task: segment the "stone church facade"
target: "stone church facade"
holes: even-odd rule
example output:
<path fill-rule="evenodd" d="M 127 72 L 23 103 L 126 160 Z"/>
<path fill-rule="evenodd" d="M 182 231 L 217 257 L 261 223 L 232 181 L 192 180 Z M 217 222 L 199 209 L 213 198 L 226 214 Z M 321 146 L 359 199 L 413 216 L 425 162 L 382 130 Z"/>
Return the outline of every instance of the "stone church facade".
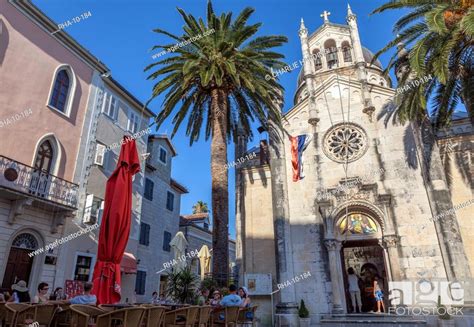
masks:
<path fill-rule="evenodd" d="M 325 11 L 323 25 L 310 35 L 302 20 L 299 32 L 304 66 L 300 73 L 293 107 L 283 115 L 283 130 L 269 127 L 269 162 L 248 161 L 239 169 L 236 178 L 236 200 L 237 260 L 243 283 L 254 291 L 253 301 L 259 304 L 260 318 L 264 326 L 270 326 L 273 318 L 281 326 L 298 326 L 297 306 L 304 299 L 314 325 L 329 315 L 351 313 L 350 301 L 347 295 L 347 268 L 353 267 L 365 283 L 361 287 L 362 293 L 369 290 L 375 276 L 382 280 L 386 300 L 389 294 L 388 283 L 395 281 L 468 281 L 474 269 L 474 238 L 472 217 L 473 163 L 473 128 L 466 119 L 456 120 L 451 129 L 432 136 L 431 153 L 428 160 L 424 139 L 430 136 L 429 127 L 410 124 L 394 124 L 390 117 L 396 92 L 389 77 L 383 76 L 380 61 L 372 62 L 373 54 L 361 45 L 356 16 L 348 7 L 347 25 L 331 23 Z M 313 138 L 304 152 L 304 178 L 295 182 L 293 178 L 290 136 L 294 136 L 308 134 Z M 270 275 L 272 280 L 272 295 L 259 289 L 259 276 Z M 255 151 L 247 148 L 245 137 L 240 136 L 236 146 L 236 158 Z M 363 311 L 370 312 L 373 305 L 368 294 L 363 294 Z M 272 304 L 276 306 L 275 317 L 271 316 Z M 250 287 L 246 275 L 253 275 Z"/>

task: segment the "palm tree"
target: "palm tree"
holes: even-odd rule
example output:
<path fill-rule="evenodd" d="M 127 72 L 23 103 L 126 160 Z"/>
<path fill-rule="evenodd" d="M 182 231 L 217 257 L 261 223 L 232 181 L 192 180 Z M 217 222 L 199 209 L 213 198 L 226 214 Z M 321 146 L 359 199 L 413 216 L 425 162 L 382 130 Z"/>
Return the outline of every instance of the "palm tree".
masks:
<path fill-rule="evenodd" d="M 406 120 L 415 121 L 422 121 L 431 116 L 437 128 L 444 126 L 449 124 L 454 110 L 460 101 L 462 101 L 474 125 L 474 8 L 471 0 L 392 0 L 376 9 L 372 13 L 380 13 L 387 10 L 408 8 L 412 10 L 396 22 L 393 31 L 398 35 L 374 56 L 374 61 L 381 54 L 398 45 L 414 43 L 408 53 L 409 67 L 399 81 L 400 87 L 410 85 L 409 89 L 398 96 L 396 100 L 397 107 L 396 116 L 403 124 Z M 392 58 L 386 69 L 386 73 L 393 67 L 399 66 L 405 58 L 397 56 L 397 52 Z M 427 77 L 434 77 L 427 83 L 411 83 L 414 79 Z M 433 99 L 433 109 L 431 113 L 427 109 L 427 101 Z"/>
<path fill-rule="evenodd" d="M 270 50 L 288 41 L 284 36 L 254 36 L 259 30 L 261 23 L 249 25 L 248 20 L 255 10 L 247 7 L 232 21 L 232 13 L 222 13 L 219 17 L 215 13 L 209 0 L 207 7 L 207 20 L 198 19 L 178 8 L 180 14 L 184 21 L 183 34 L 178 36 L 161 29 L 153 30 L 187 46 L 181 47 L 175 45 L 173 55 L 165 59 L 147 66 L 144 71 L 149 71 L 157 67 L 147 78 L 158 82 L 153 86 L 151 101 L 166 91 L 162 108 L 156 118 L 157 129 L 175 111 L 172 122 L 174 126 L 172 138 L 186 118 L 186 132 L 191 145 L 200 138 L 202 127 L 205 127 L 205 140 L 211 139 L 212 210 L 213 216 L 213 272 L 223 285 L 228 272 L 228 173 L 225 167 L 227 160 L 227 143 L 236 136 L 237 128 L 242 128 L 248 136 L 252 137 L 251 124 L 255 119 L 261 124 L 266 125 L 268 114 L 280 118 L 278 103 L 282 101 L 282 87 L 277 80 L 271 78 L 271 68 L 282 68 L 285 64 L 279 60 L 285 56 Z M 156 45 L 152 49 L 168 49 L 174 45 Z"/>
<path fill-rule="evenodd" d="M 391 59 L 386 72 L 395 66 L 400 87 L 404 88 L 404 92 L 399 92 L 395 99 L 396 110 L 388 113 L 388 118 L 395 113 L 394 118 L 402 123 L 410 120 L 410 125 L 407 131 L 412 130 L 416 149 L 416 163 L 421 166 L 421 171 L 432 213 L 436 215 L 453 208 L 449 189 L 435 186 L 434 181 L 442 181 L 447 184 L 432 125 L 437 128 L 450 124 L 452 114 L 458 103 L 462 101 L 474 125 L 474 10 L 470 4 L 472 0 L 393 0 L 376 9 L 373 13 L 380 13 L 386 10 L 408 8 L 413 10 L 395 22 L 394 32 L 399 34 L 374 56 L 374 61 L 381 54 L 396 46 L 400 48 Z M 451 216 L 444 219 L 435 220 L 434 224 L 440 243 L 443 260 L 448 278 L 463 278 L 470 275 L 467 259 L 459 232 L 459 226 L 455 217 Z M 431 99 L 433 103 L 433 111 L 429 112 L 426 105 Z M 410 50 L 404 49 L 404 44 L 414 43 Z M 419 82 L 427 76 L 433 77 L 427 82 Z"/>
<path fill-rule="evenodd" d="M 197 201 L 197 203 L 192 207 L 193 209 L 193 214 L 202 213 L 207 213 L 209 212 L 207 203 L 206 203 L 202 201 Z"/>

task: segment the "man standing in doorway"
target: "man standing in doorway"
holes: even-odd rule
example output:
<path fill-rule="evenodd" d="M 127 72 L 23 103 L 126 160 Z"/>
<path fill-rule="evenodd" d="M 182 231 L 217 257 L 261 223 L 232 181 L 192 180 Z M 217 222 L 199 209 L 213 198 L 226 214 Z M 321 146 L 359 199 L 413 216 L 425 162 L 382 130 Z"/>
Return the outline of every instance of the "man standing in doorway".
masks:
<path fill-rule="evenodd" d="M 356 313 L 357 308 L 358 308 L 358 312 L 361 313 L 361 306 L 362 308 L 360 290 L 358 282 L 359 278 L 355 273 L 354 269 L 352 267 L 348 268 L 348 275 L 349 291 L 351 298 L 353 313 Z M 357 302 L 356 304 L 356 300 L 357 298 Z"/>

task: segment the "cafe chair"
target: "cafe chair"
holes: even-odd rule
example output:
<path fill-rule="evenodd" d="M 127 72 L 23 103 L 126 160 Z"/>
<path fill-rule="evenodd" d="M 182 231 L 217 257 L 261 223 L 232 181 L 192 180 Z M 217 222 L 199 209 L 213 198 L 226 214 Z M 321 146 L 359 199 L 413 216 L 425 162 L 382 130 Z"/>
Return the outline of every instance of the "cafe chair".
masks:
<path fill-rule="evenodd" d="M 97 306 L 105 312 L 110 312 L 115 310 L 116 309 L 112 306 L 105 305 L 107 306 L 105 306 L 101 304 L 102 305 L 99 305 Z"/>
<path fill-rule="evenodd" d="M 64 308 L 58 307 L 54 315 L 53 320 L 51 326 L 54 327 L 68 327 L 72 325 L 71 318 L 72 320 L 72 311 L 69 307 Z"/>
<path fill-rule="evenodd" d="M 4 327 L 15 327 L 16 325 L 18 314 L 22 313 L 22 312 L 27 310 L 31 307 L 29 304 L 19 303 L 5 303 L 5 308 Z"/>
<path fill-rule="evenodd" d="M 163 322 L 165 313 L 167 309 L 166 307 L 163 307 L 151 304 L 142 304 L 141 307 L 145 308 L 145 309 L 142 326 L 147 327 L 161 327 L 161 326 Z"/>
<path fill-rule="evenodd" d="M 199 313 L 199 306 L 190 306 L 171 311 L 165 313 L 165 327 L 193 327 L 197 320 L 197 317 Z"/>
<path fill-rule="evenodd" d="M 31 306 L 26 310 L 24 310 L 18 313 L 16 320 L 17 327 L 26 326 L 33 324 L 35 326 L 46 327 L 50 327 L 55 313 L 57 309 L 57 305 L 47 303 L 45 304 L 36 304 Z"/>
<path fill-rule="evenodd" d="M 7 303 L 4 302 L 0 302 L 0 325 L 3 326 L 4 326 L 4 322 L 6 314 L 5 304 Z"/>
<path fill-rule="evenodd" d="M 245 326 L 249 325 L 253 327 L 254 326 L 256 326 L 256 311 L 258 307 L 258 305 L 246 308 L 241 308 L 239 311 L 238 321 L 238 325 Z"/>
<path fill-rule="evenodd" d="M 120 309 L 109 312 L 104 313 L 96 317 L 95 327 L 108 327 L 112 326 L 112 321 L 119 323 L 123 326 L 128 327 L 140 327 L 145 309 L 146 308 L 140 307 L 134 307 L 130 308 Z"/>
<path fill-rule="evenodd" d="M 222 308 L 215 308 L 212 312 L 212 325 L 210 326 L 222 326 L 229 327 L 227 326 L 236 327 L 237 325 L 238 318 L 240 307 L 224 307 Z M 221 319 L 223 314 L 224 315 L 223 319 Z"/>
<path fill-rule="evenodd" d="M 211 312 L 213 308 L 210 306 L 200 306 L 199 308 L 199 312 L 197 321 L 195 325 L 195 327 L 208 327 L 210 323 Z"/>
<path fill-rule="evenodd" d="M 94 306 L 84 305 L 78 304 L 74 304 L 70 306 L 71 312 L 71 327 L 89 327 L 89 323 L 95 320 L 97 316 L 103 314 L 104 311 Z"/>

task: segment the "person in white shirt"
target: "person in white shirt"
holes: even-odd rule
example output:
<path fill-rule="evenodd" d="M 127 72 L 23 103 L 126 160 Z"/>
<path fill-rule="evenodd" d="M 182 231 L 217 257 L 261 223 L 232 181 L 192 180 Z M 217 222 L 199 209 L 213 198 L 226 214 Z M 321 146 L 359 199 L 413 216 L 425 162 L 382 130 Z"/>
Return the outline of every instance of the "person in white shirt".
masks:
<path fill-rule="evenodd" d="M 349 293 L 350 293 L 353 310 L 354 314 L 356 311 L 358 307 L 358 312 L 361 313 L 361 305 L 362 307 L 360 290 L 358 282 L 359 278 L 355 273 L 354 269 L 351 267 L 349 268 L 348 269 L 348 273 Z M 357 298 L 357 302 L 356 304 L 356 300 Z"/>

